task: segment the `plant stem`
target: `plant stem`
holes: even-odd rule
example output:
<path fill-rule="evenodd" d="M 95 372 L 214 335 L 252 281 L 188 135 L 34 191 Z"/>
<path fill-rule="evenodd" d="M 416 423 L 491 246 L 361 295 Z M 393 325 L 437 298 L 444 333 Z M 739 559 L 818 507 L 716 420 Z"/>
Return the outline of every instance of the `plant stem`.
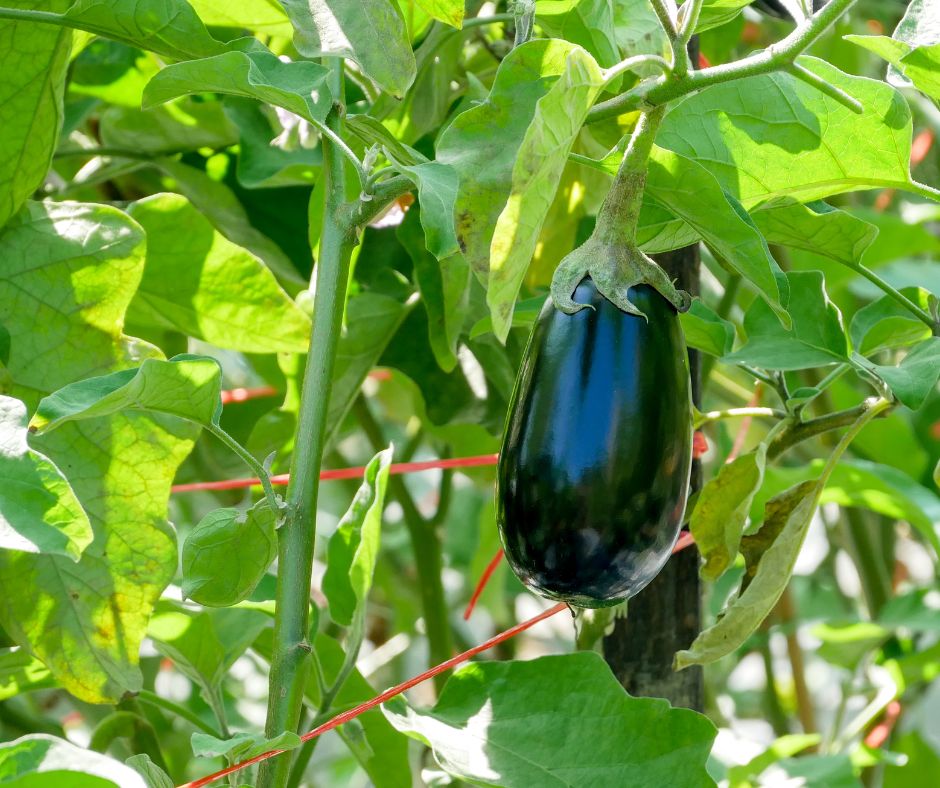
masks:
<path fill-rule="evenodd" d="M 780 737 L 789 734 L 788 718 L 783 709 L 777 689 L 776 673 L 769 642 L 770 638 L 769 623 L 766 619 L 762 626 L 760 644 L 758 648 L 764 664 L 765 676 L 764 702 L 768 720 L 772 727 L 776 736 Z"/>
<path fill-rule="evenodd" d="M 698 428 L 705 424 L 729 418 L 735 418 L 753 416 L 775 418 L 782 419 L 787 417 L 786 411 L 779 409 L 764 407 L 740 407 L 723 410 L 708 411 L 700 414 L 699 418 L 695 421 L 695 427 Z"/>
<path fill-rule="evenodd" d="M 875 546 L 869 525 L 861 511 L 853 507 L 846 507 L 842 510 L 844 517 L 844 531 L 848 544 L 849 552 L 853 558 L 862 580 L 863 591 L 870 618 L 874 621 L 890 596 L 891 580 L 881 556 L 880 547 Z"/>
<path fill-rule="evenodd" d="M 799 64 L 794 62 L 785 69 L 788 73 L 838 102 L 856 114 L 862 114 L 864 110 L 863 104 L 846 92 L 823 79 Z"/>
<path fill-rule="evenodd" d="M 275 492 L 268 473 L 261 463 L 246 449 L 239 444 L 236 440 L 217 424 L 201 425 L 234 453 L 242 459 L 261 483 L 267 502 L 276 516 L 280 517 L 280 509 L 277 496 Z"/>
<path fill-rule="evenodd" d="M 710 86 L 747 77 L 785 70 L 835 22 L 857 0 L 832 0 L 822 9 L 799 24 L 790 35 L 763 51 L 738 61 L 688 73 L 680 76 L 674 71 L 673 76 L 665 80 L 640 86 L 592 108 L 588 116 L 589 122 L 610 118 L 638 109 L 659 106 Z"/>
<path fill-rule="evenodd" d="M 170 150 L 163 152 L 146 152 L 114 147 L 96 147 L 94 148 L 68 148 L 55 151 L 52 158 L 81 157 L 110 157 L 149 161 L 160 157 L 171 156 L 187 152 L 180 150 Z"/>
<path fill-rule="evenodd" d="M 148 690 L 141 690 L 137 695 L 137 701 L 167 711 L 176 716 L 185 720 L 201 731 L 217 738 L 221 738 L 221 732 L 209 724 L 205 722 L 194 713 L 182 706 L 170 700 L 163 698 Z"/>
<path fill-rule="evenodd" d="M 870 281 L 891 298 L 928 326 L 934 334 L 938 334 L 938 325 L 931 315 L 860 262 L 849 266 L 854 271 Z"/>
<path fill-rule="evenodd" d="M 308 641 L 310 589 L 315 538 L 318 480 L 325 445 L 326 419 L 336 354 L 344 309 L 353 241 L 350 226 L 341 221 L 340 211 L 345 195 L 345 162 L 327 138 L 321 141 L 323 149 L 323 175 L 326 187 L 320 253 L 315 272 L 314 318 L 311 332 L 310 351 L 304 376 L 296 437 L 287 492 L 287 513 L 284 525 L 279 530 L 279 550 L 275 621 L 266 735 L 272 738 L 287 730 L 295 730 L 300 717 L 311 647 Z M 263 788 L 283 787 L 288 776 L 291 758 L 282 758 L 260 770 L 257 784 Z M 331 62 L 330 88 L 337 102 L 343 102 L 342 60 Z M 341 133 L 342 119 L 335 110 L 327 120 L 334 132 Z"/>
<path fill-rule="evenodd" d="M 406 485 L 400 476 L 389 476 L 389 488 L 402 508 L 404 521 L 409 533 L 415 560 L 423 612 L 429 646 L 429 656 L 431 664 L 438 664 L 452 657 L 452 641 L 446 601 L 442 581 L 442 545 L 437 529 L 422 517 Z M 353 406 L 353 410 L 369 441 L 378 450 L 387 444 L 381 428 L 363 398 L 359 396 Z M 447 678 L 443 675 L 435 677 L 435 685 L 439 691 Z"/>
<path fill-rule="evenodd" d="M 872 409 L 870 402 L 866 401 L 858 406 L 822 416 L 803 422 L 797 422 L 781 432 L 769 445 L 767 455 L 767 460 L 772 461 L 797 444 L 808 439 L 829 431 L 854 424 Z M 879 404 L 877 411 L 871 418 L 889 409 L 891 405 L 883 400 L 877 400 L 878 403 L 884 403 L 884 407 Z"/>
<path fill-rule="evenodd" d="M 660 107 L 641 115 L 633 132 L 619 169 L 599 211 L 592 236 L 607 244 L 622 244 L 625 238 L 630 243 L 635 243 L 636 233 L 647 175 L 649 157 L 658 128 L 665 114 L 665 107 Z"/>
<path fill-rule="evenodd" d="M 672 17 L 664 1 L 665 0 L 649 0 L 659 20 L 662 27 L 671 42 L 677 37 L 677 30 L 675 25 L 675 21 Z"/>
<path fill-rule="evenodd" d="M 679 79 L 686 76 L 690 70 L 689 43 L 697 25 L 703 3 L 703 0 L 687 0 L 685 6 L 686 12 L 673 42 L 672 47 L 675 55 L 674 72 Z"/>
<path fill-rule="evenodd" d="M 815 733 L 817 728 L 812 700 L 806 681 L 802 650 L 798 642 L 796 628 L 797 623 L 792 594 L 788 585 L 784 590 L 776 606 L 776 613 L 779 620 L 786 628 L 785 635 L 787 650 L 793 678 L 798 717 L 805 734 Z"/>

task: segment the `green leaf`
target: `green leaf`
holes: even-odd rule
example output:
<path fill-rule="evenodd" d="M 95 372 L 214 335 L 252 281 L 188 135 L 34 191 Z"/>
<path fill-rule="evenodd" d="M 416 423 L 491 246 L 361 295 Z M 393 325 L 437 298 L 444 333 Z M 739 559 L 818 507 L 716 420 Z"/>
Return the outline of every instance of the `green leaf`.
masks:
<path fill-rule="evenodd" d="M 892 366 L 864 363 L 867 367 L 873 370 L 890 388 L 895 397 L 904 405 L 912 410 L 917 410 L 935 388 L 940 374 L 940 337 L 930 337 L 912 348 L 898 366 Z"/>
<path fill-rule="evenodd" d="M 536 20 L 548 37 L 564 39 L 582 47 L 591 54 L 600 66 L 607 68 L 617 64 L 620 59 L 614 24 L 614 4 L 607 0 L 539 0 L 536 4 Z"/>
<path fill-rule="evenodd" d="M 743 9 L 754 0 L 703 0 L 698 22 L 695 29 L 699 33 L 725 24 L 731 21 L 740 14 Z"/>
<path fill-rule="evenodd" d="M 78 747 L 65 740 L 44 734 L 31 734 L 0 745 L 0 781 L 7 785 L 34 788 L 53 788 L 58 785 L 79 788 L 147 788 L 143 778 L 136 771 L 105 755 Z"/>
<path fill-rule="evenodd" d="M 477 784 L 519 788 L 583 785 L 639 785 L 702 786 L 712 784 L 704 766 L 716 731 L 706 717 L 685 709 L 671 708 L 666 700 L 628 696 L 601 657 L 592 651 L 520 661 L 469 663 L 458 670 L 447 682 L 434 709 L 417 710 L 399 696 L 383 706 L 384 714 L 398 730 L 431 746 L 439 765 L 451 775 Z M 559 713 L 558 694 L 562 687 L 566 696 L 565 714 Z"/>
<path fill-rule="evenodd" d="M 821 738 L 818 734 L 795 734 L 780 737 L 767 749 L 744 764 L 732 766 L 728 771 L 729 788 L 752 788 L 753 780 L 761 775 L 767 769 L 782 759 L 796 754 L 819 743 Z"/>
<path fill-rule="evenodd" d="M 125 764 L 129 766 L 137 772 L 143 779 L 148 788 L 174 788 L 174 784 L 171 778 L 160 767 L 155 764 L 147 754 L 143 753 L 126 758 Z"/>
<path fill-rule="evenodd" d="M 276 515 L 265 500 L 260 500 L 246 512 L 231 508 L 218 509 L 204 516 L 186 538 L 182 548 L 183 596 L 204 605 L 214 607 L 228 607 L 248 597 L 264 576 L 277 554 Z"/>
<path fill-rule="evenodd" d="M 202 170 L 172 159 L 163 158 L 154 160 L 153 164 L 175 181 L 173 188 L 183 194 L 218 231 L 235 244 L 249 251 L 264 263 L 292 295 L 307 287 L 307 280 L 300 275 L 289 257 L 276 243 L 252 226 L 246 209 L 232 190 L 225 184 L 211 178 Z"/>
<path fill-rule="evenodd" d="M 935 99 L 940 99 L 940 43 L 921 46 L 913 46 L 907 43 L 883 36 L 847 35 L 844 38 L 874 53 L 891 64 L 904 78 L 909 83 L 925 94 Z"/>
<path fill-rule="evenodd" d="M 436 161 L 454 168 L 459 177 L 459 188 L 454 208 L 458 242 L 472 269 L 483 284 L 487 282 L 489 268 L 490 248 L 494 228 L 511 192 L 513 171 L 517 155 L 539 102 L 566 67 L 567 57 L 573 46 L 565 42 L 541 39 L 531 41 L 513 49 L 501 62 L 486 101 L 459 114 L 438 140 Z"/>
<path fill-rule="evenodd" d="M 294 45 L 304 57 L 336 56 L 350 58 L 360 66 L 364 74 L 400 99 L 415 79 L 416 65 L 404 21 L 397 6 L 388 0 L 362 0 L 352 3 L 341 0 L 282 0 L 294 27 Z"/>
<path fill-rule="evenodd" d="M 617 41 L 621 53 L 631 56 L 643 54 L 652 54 L 667 57 L 670 53 L 669 44 L 662 26 L 653 10 L 649 0 L 614 0 L 614 22 Z M 653 65 L 648 72 L 637 71 L 644 76 L 653 76 L 659 73 Z"/>
<path fill-rule="evenodd" d="M 137 654 L 152 607 L 177 570 L 176 538 L 166 519 L 170 487 L 177 467 L 192 447 L 198 428 L 176 419 L 131 413 L 70 424 L 34 441 L 34 446 L 62 468 L 92 524 L 94 539 L 77 562 L 57 556 L 0 551 L 0 626 L 43 661 L 68 691 L 88 702 L 113 702 L 142 686 Z M 12 392 L 33 408 L 40 397 L 77 379 L 112 372 L 158 354 L 155 349 L 121 334 L 124 313 L 139 283 L 143 268 L 143 232 L 128 216 L 109 206 L 62 203 L 29 205 L 0 233 L 0 320 L 10 332 Z"/>
<path fill-rule="evenodd" d="M 891 187 L 904 189 L 911 186 L 909 167 L 912 131 L 910 109 L 900 93 L 882 82 L 847 75 L 823 61 L 803 56 L 798 63 L 859 100 L 865 108 L 860 115 L 791 75 L 779 72 L 711 86 L 679 103 L 667 114 L 657 138 L 659 144 L 702 163 L 747 209 L 782 198 L 807 202 L 852 190 Z"/>
<path fill-rule="evenodd" d="M 604 84 L 604 73 L 589 54 L 579 47 L 574 47 L 565 56 L 563 71 L 545 95 L 537 101 L 532 119 L 520 144 L 512 171 L 510 191 L 505 205 L 498 217 L 491 242 L 487 294 L 487 303 L 493 315 L 494 335 L 504 343 L 511 327 L 512 310 L 536 247 L 543 223 L 552 203 L 572 146 L 590 109 Z"/>
<path fill-rule="evenodd" d="M 457 364 L 457 344 L 469 311 L 470 268 L 466 261 L 459 252 L 437 260 L 426 247 L 424 234 L 419 225 L 418 211 L 411 207 L 397 231 L 398 239 L 407 251 L 414 265 L 415 278 L 428 314 L 428 338 L 438 364 L 446 371 L 451 371 Z M 424 207 L 422 203 L 420 210 L 423 218 Z"/>
<path fill-rule="evenodd" d="M 829 299 L 824 287 L 824 276 L 820 271 L 787 272 L 790 292 L 789 313 L 792 319 L 792 329 L 784 329 L 768 305 L 762 301 L 755 301 L 746 314 L 743 326 L 748 341 L 742 347 L 725 358 L 728 363 L 746 363 L 769 369 L 790 370 L 825 365 L 847 360 L 848 348 L 841 313 Z"/>
<path fill-rule="evenodd" d="M 161 654 L 172 660 L 177 668 L 199 686 L 205 695 L 218 686 L 232 665 L 270 623 L 268 616 L 260 611 L 235 608 L 221 609 L 196 613 L 171 603 L 162 602 L 150 622 L 148 634 Z"/>
<path fill-rule="evenodd" d="M 79 381 L 65 386 L 41 401 L 30 423 L 30 429 L 41 434 L 46 433 L 69 421 L 101 417 L 129 409 L 145 410 L 179 417 L 203 426 L 217 424 L 221 411 L 221 370 L 216 359 L 202 356 L 181 355 L 169 360 L 147 359 L 138 367 Z"/>
<path fill-rule="evenodd" d="M 854 671 L 858 665 L 873 649 L 879 647 L 892 633 L 880 625 L 870 622 L 837 623 L 820 623 L 811 628 L 812 635 L 820 640 L 821 644 L 817 650 L 819 656 L 832 664 Z"/>
<path fill-rule="evenodd" d="M 735 334 L 734 325 L 728 321 L 723 319 L 707 306 L 699 299 L 695 299 L 688 311 L 679 315 L 680 322 L 687 345 L 720 358 L 731 352 Z"/>
<path fill-rule="evenodd" d="M 204 24 L 213 27 L 248 30 L 258 34 L 287 38 L 292 34 L 292 27 L 286 13 L 279 3 L 268 0 L 241 0 L 237 3 L 232 3 L 227 0 L 187 0 Z"/>
<path fill-rule="evenodd" d="M 751 214 L 755 223 L 769 243 L 784 245 L 822 255 L 851 267 L 855 266 L 878 235 L 878 228 L 849 213 L 832 207 L 820 200 L 803 205 L 793 201 L 783 201 Z"/>
<path fill-rule="evenodd" d="M 458 29 L 462 27 L 464 15 L 464 4 L 463 0 L 416 0 L 418 6 L 434 19 L 450 25 Z"/>
<path fill-rule="evenodd" d="M 255 99 L 281 107 L 311 122 L 323 122 L 332 107 L 332 97 L 326 83 L 328 69 L 311 62 L 283 62 L 269 51 L 233 52 L 167 66 L 151 79 L 144 92 L 143 109 L 158 105 L 180 96 L 206 92 L 213 92 Z"/>
<path fill-rule="evenodd" d="M 246 188 L 267 188 L 295 185 L 312 185 L 319 174 L 322 161 L 322 150 L 315 138 L 309 139 L 301 135 L 300 129 L 306 130 L 310 127 L 296 125 L 289 134 L 276 117 L 273 109 L 264 107 L 249 99 L 228 96 L 224 102 L 225 112 L 239 128 L 239 151 L 236 170 L 238 182 Z"/>
<path fill-rule="evenodd" d="M 906 756 L 905 764 L 885 764 L 883 788 L 932 788 L 935 777 L 940 771 L 940 756 L 934 746 L 926 741 L 916 730 L 910 730 L 898 736 L 892 737 L 890 747 L 892 751 Z"/>
<path fill-rule="evenodd" d="M 903 628 L 916 632 L 926 632 L 933 633 L 940 632 L 940 605 L 936 599 L 936 595 L 925 589 L 919 589 L 890 599 L 880 613 L 878 619 L 879 624 L 892 629 Z"/>
<path fill-rule="evenodd" d="M 220 739 L 198 731 L 191 736 L 192 751 L 196 757 L 207 758 L 225 757 L 231 762 L 243 761 L 272 750 L 290 750 L 299 747 L 302 743 L 299 736 L 291 731 L 286 731 L 276 737 L 267 740 L 262 734 L 237 734 L 227 739 Z"/>
<path fill-rule="evenodd" d="M 238 130 L 225 114 L 222 101 L 199 101 L 186 97 L 171 103 L 141 111 L 139 107 L 109 106 L 100 115 L 101 140 L 105 146 L 126 149 L 154 155 L 196 150 L 203 148 L 223 149 L 238 142 Z"/>
<path fill-rule="evenodd" d="M 45 665 L 22 648 L 0 651 L 0 703 L 21 694 L 40 689 L 47 689 L 55 686 L 54 680 Z"/>
<path fill-rule="evenodd" d="M 0 477 L 5 481 L 0 487 L 0 549 L 60 555 L 76 561 L 93 539 L 92 526 L 67 480 L 52 460 L 27 446 L 27 415 L 25 406 L 18 400 L 0 395 Z"/>
<path fill-rule="evenodd" d="M 677 652 L 675 659 L 675 669 L 711 663 L 731 653 L 749 637 L 773 609 L 788 583 L 826 480 L 821 478 L 799 484 L 772 498 L 766 505 L 764 523 L 759 533 L 741 540 L 747 567 L 742 591 L 726 608 L 716 623 L 699 634 L 689 649 Z"/>
<path fill-rule="evenodd" d="M 530 328 L 535 322 L 546 300 L 545 296 L 538 296 L 516 302 L 513 312 L 512 328 Z M 476 322 L 471 329 L 469 337 L 473 339 L 492 332 L 492 316 L 488 314 Z"/>
<path fill-rule="evenodd" d="M 389 465 L 392 459 L 392 447 L 376 454 L 366 467 L 363 481 L 329 542 L 326 574 L 323 578 L 322 589 L 329 603 L 331 617 L 342 626 L 350 626 L 357 614 L 364 614 L 364 607 L 371 585 L 379 548 Z"/>
<path fill-rule="evenodd" d="M 436 162 L 425 162 L 410 166 L 395 160 L 395 155 L 389 151 L 390 157 L 396 161 L 396 168 L 409 177 L 418 187 L 418 196 L 421 207 L 421 220 L 425 234 L 427 250 L 440 260 L 452 258 L 460 254 L 460 248 L 454 228 L 454 211 L 458 190 L 458 177 L 456 171 L 450 166 Z"/>
<path fill-rule="evenodd" d="M 221 347 L 246 352 L 305 352 L 309 345 L 310 320 L 279 286 L 271 272 L 253 254 L 227 240 L 184 196 L 158 193 L 131 205 L 130 213 L 146 230 L 148 238 L 147 261 L 142 282 L 131 308 L 134 321 L 162 328 L 171 328 Z"/>
<path fill-rule="evenodd" d="M 85 0 L 79 0 L 63 14 L 68 19 L 78 22 L 104 37 L 170 57 L 183 60 L 211 56 L 225 51 L 226 47 L 212 37 L 189 3 L 184 0 Z"/>
<path fill-rule="evenodd" d="M 1 20 L 0 26 L 0 72 L 5 76 L 0 84 L 0 228 L 4 225 L 43 182 L 50 165 L 62 124 L 64 88 L 72 33 L 67 29 L 25 21 Z M 68 7 L 70 0 L 52 0 L 41 5 L 44 11 L 62 11 Z M 32 8 L 38 4 L 24 0 L 8 3 L 11 7 Z"/>
<path fill-rule="evenodd" d="M 761 486 L 766 458 L 766 445 L 761 443 L 755 450 L 741 455 L 731 462 L 722 466 L 717 475 L 702 488 L 690 519 L 690 529 L 705 562 L 700 571 L 703 578 L 714 581 L 723 574 L 735 559 L 754 495 Z"/>
<path fill-rule="evenodd" d="M 909 310 L 900 304 L 891 295 L 885 295 L 855 312 L 850 325 L 850 337 L 855 350 L 863 355 L 871 355 L 882 350 L 898 348 L 917 343 L 931 336 L 930 328 L 911 314 Z M 903 288 L 900 292 L 923 309 L 929 312 L 932 295 L 928 291 L 918 287 Z"/>
<path fill-rule="evenodd" d="M 697 231 L 708 245 L 715 249 L 732 268 L 755 285 L 776 313 L 786 319 L 785 307 L 789 296 L 786 278 L 771 254 L 765 241 L 744 209 L 722 189 L 706 168 L 697 162 L 660 147 L 654 147 L 651 155 L 647 186 L 650 196 L 667 208 L 669 212 L 686 222 Z"/>

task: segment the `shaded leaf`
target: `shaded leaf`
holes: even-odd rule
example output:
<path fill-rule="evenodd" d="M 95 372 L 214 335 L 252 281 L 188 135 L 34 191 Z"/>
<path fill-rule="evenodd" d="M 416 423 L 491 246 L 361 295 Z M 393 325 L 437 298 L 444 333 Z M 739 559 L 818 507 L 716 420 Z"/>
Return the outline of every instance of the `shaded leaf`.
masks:
<path fill-rule="evenodd" d="M 620 59 L 614 23 L 615 5 L 609 0 L 539 0 L 536 4 L 536 20 L 548 37 L 564 39 L 582 47 L 591 54 L 600 66 L 607 68 L 616 64 Z"/>
<path fill-rule="evenodd" d="M 722 575 L 735 559 L 754 495 L 761 486 L 766 458 L 766 445 L 762 443 L 753 451 L 741 455 L 731 462 L 722 466 L 717 474 L 702 488 L 690 519 L 690 529 L 705 563 L 700 569 L 702 577 L 713 581 Z"/>
<path fill-rule="evenodd" d="M 30 424 L 30 430 L 46 433 L 69 421 L 101 417 L 127 409 L 145 410 L 179 417 L 201 425 L 216 424 L 221 413 L 221 370 L 216 360 L 205 356 L 181 355 L 169 360 L 146 359 L 141 366 L 69 384 L 41 400 Z"/>
<path fill-rule="evenodd" d="M 100 114 L 100 131 L 102 143 L 109 147 L 123 148 L 144 153 L 163 154 L 197 150 L 201 148 L 223 149 L 238 142 L 238 130 L 225 114 L 221 101 L 198 101 L 187 97 L 168 104 L 142 110 L 138 107 L 108 106 Z"/>
<path fill-rule="evenodd" d="M 845 623 L 837 622 L 835 623 L 819 623 L 812 628 L 812 635 L 820 640 L 821 644 L 817 650 L 818 655 L 832 664 L 855 670 L 861 660 L 875 648 L 881 645 L 890 635 L 890 631 L 879 625 L 871 622 L 855 622 Z"/>
<path fill-rule="evenodd" d="M 141 753 L 130 757 L 126 759 L 125 763 L 133 769 L 143 778 L 147 788 L 174 788 L 174 784 L 170 777 L 160 767 L 155 764 L 147 754 Z"/>
<path fill-rule="evenodd" d="M 22 648 L 0 651 L 0 701 L 4 701 L 21 694 L 41 689 L 47 689 L 56 685 L 49 670 L 45 665 Z"/>
<path fill-rule="evenodd" d="M 707 306 L 699 299 L 695 299 L 688 311 L 679 315 L 681 327 L 688 346 L 706 352 L 719 358 L 731 352 L 734 340 L 735 332 L 734 325 L 728 321 L 723 319 Z"/>
<path fill-rule="evenodd" d="M 270 750 L 290 750 L 301 746 L 300 736 L 291 731 L 286 731 L 270 740 L 259 734 L 239 733 L 227 739 L 220 739 L 201 732 L 193 733 L 191 739 L 192 750 L 196 757 L 207 758 L 225 757 L 231 762 L 243 761 Z"/>
<path fill-rule="evenodd" d="M 448 774 L 479 784 L 519 788 L 580 785 L 642 785 L 703 786 L 713 784 L 704 768 L 715 730 L 707 718 L 689 710 L 673 708 L 663 699 L 633 698 L 624 691 L 600 656 L 590 651 L 558 656 L 548 656 L 529 661 L 483 662 L 464 665 L 448 680 L 434 709 L 417 710 L 399 696 L 383 706 L 384 713 L 396 728 L 432 747 L 437 761 Z M 563 713 L 559 713 L 559 688 L 563 688 Z"/>
<path fill-rule="evenodd" d="M 323 578 L 322 589 L 329 603 L 331 617 L 342 626 L 350 626 L 358 613 L 364 614 L 364 607 L 371 585 L 381 537 L 381 526 L 389 468 L 392 457 L 392 447 L 378 453 L 366 467 L 363 480 L 350 505 L 329 541 L 326 573 Z"/>
<path fill-rule="evenodd" d="M 904 405 L 913 410 L 919 409 L 930 393 L 935 390 L 940 373 L 940 337 L 931 337 L 911 348 L 898 366 L 891 366 L 874 364 L 868 365 L 890 388 L 895 397 Z"/>
<path fill-rule="evenodd" d="M 51 460 L 27 445 L 27 416 L 25 406 L 18 400 L 0 395 L 0 476 L 3 480 L 0 490 L 0 549 L 61 555 L 76 561 L 93 538 L 92 526 L 67 480 Z"/>
<path fill-rule="evenodd" d="M 746 344 L 725 358 L 729 363 L 746 363 L 769 369 L 791 370 L 825 365 L 848 360 L 848 346 L 840 311 L 829 299 L 824 286 L 824 277 L 821 271 L 787 272 L 790 294 L 789 311 L 792 321 L 792 329 L 785 329 L 765 301 L 755 301 L 746 313 L 743 326 L 747 339 Z"/>
<path fill-rule="evenodd" d="M 264 576 L 277 554 L 276 516 L 266 500 L 260 500 L 246 512 L 230 508 L 218 509 L 204 516 L 186 538 L 182 548 L 183 596 L 204 605 L 214 607 L 228 607 L 248 597 Z"/>
<path fill-rule="evenodd" d="M 884 296 L 858 310 L 853 316 L 850 326 L 850 335 L 852 343 L 857 352 L 863 355 L 870 355 L 881 350 L 897 348 L 917 343 L 931 336 L 930 328 L 911 314 L 910 310 L 901 305 L 890 294 Z M 928 291 L 918 287 L 902 288 L 900 292 L 923 309 L 929 312 L 932 296 Z"/>

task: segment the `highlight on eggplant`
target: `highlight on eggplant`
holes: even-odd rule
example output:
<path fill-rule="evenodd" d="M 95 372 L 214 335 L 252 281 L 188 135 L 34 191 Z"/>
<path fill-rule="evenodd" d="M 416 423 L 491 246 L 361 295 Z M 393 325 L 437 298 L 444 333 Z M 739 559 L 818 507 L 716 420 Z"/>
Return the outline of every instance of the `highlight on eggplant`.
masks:
<path fill-rule="evenodd" d="M 497 473 L 497 521 L 507 560 L 520 579 L 537 593 L 581 607 L 613 606 L 636 594 L 652 580 L 666 562 L 681 528 L 688 494 L 693 432 L 690 380 L 686 347 L 675 308 L 648 284 L 631 287 L 628 296 L 648 318 L 626 314 L 601 295 L 589 277 L 576 287 L 575 300 L 593 306 L 570 315 L 560 312 L 548 298 L 530 336 L 510 404 Z"/>

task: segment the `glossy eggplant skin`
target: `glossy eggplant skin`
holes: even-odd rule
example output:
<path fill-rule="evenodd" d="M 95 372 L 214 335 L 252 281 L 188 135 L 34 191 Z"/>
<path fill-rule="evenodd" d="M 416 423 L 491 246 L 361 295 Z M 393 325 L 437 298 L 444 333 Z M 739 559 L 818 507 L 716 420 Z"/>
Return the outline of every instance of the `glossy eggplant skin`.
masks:
<path fill-rule="evenodd" d="M 600 295 L 589 277 L 578 286 L 574 299 L 594 307 L 568 315 L 557 310 L 548 298 L 533 329 L 512 397 L 499 460 L 497 479 L 497 520 L 506 557 L 518 577 L 537 593 L 581 607 L 607 607 L 631 597 L 652 580 L 668 559 L 683 520 L 688 493 L 693 431 L 687 350 L 675 310 L 660 294 L 645 284 L 630 289 L 628 297 L 649 319 L 626 314 Z"/>

